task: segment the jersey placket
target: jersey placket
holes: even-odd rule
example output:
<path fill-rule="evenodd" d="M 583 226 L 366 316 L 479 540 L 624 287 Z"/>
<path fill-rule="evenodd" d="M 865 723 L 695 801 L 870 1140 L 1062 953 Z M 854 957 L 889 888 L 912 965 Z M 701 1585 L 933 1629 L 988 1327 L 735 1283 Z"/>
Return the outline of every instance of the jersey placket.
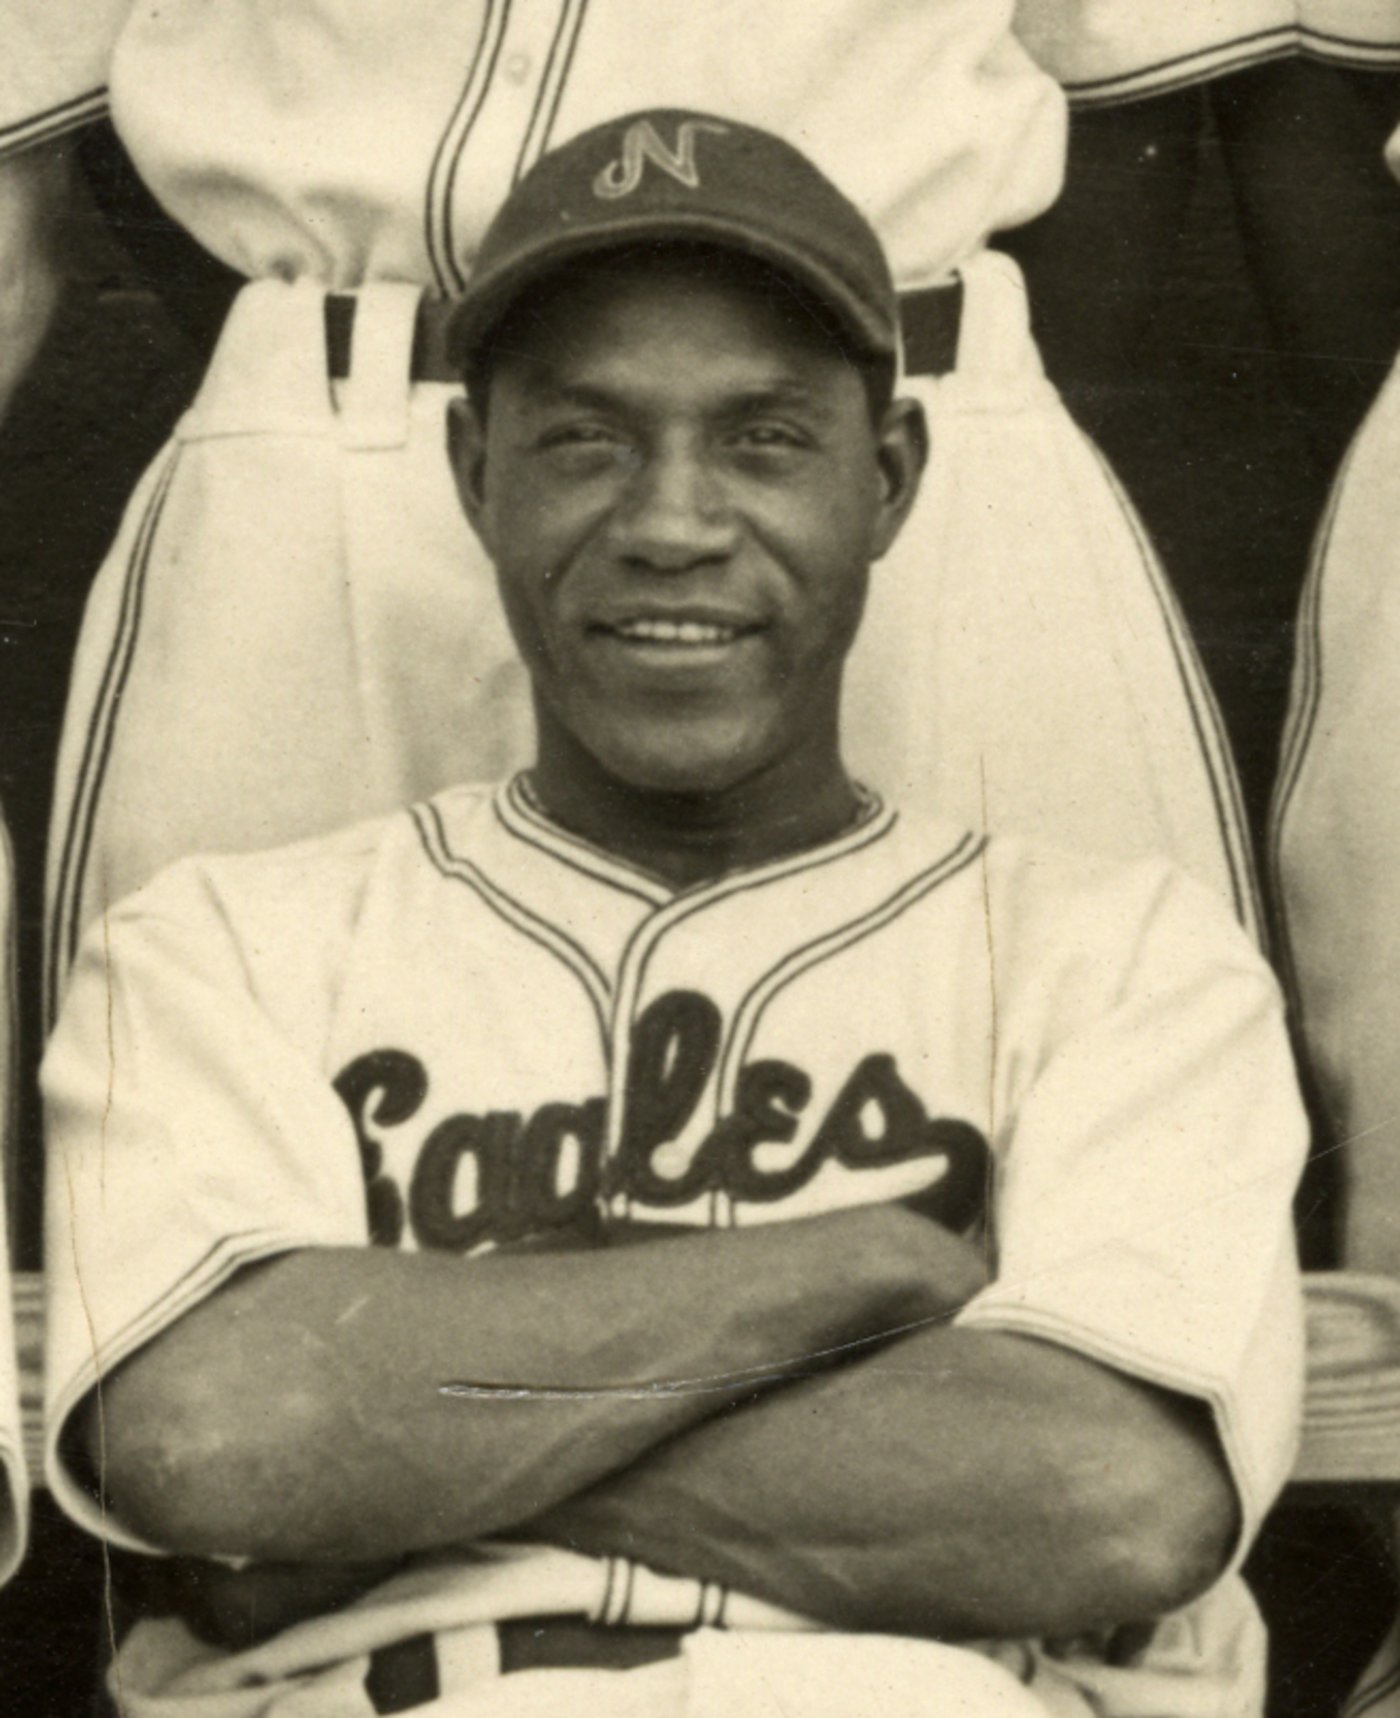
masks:
<path fill-rule="evenodd" d="M 481 36 L 434 162 L 429 189 L 427 219 L 430 251 L 440 290 L 451 293 L 463 290 L 473 261 L 465 251 L 465 241 L 480 234 L 508 192 L 545 150 L 568 76 L 587 0 L 488 0 Z"/>
<path fill-rule="evenodd" d="M 853 831 L 822 848 L 688 890 L 646 915 L 627 940 L 616 969 L 608 1032 L 610 1069 L 603 1163 L 603 1216 L 624 1220 L 634 1214 L 631 1190 L 616 1184 L 631 1106 L 638 1098 L 635 1062 L 638 1023 L 651 1005 L 676 986 L 648 982 L 669 937 L 738 896 L 782 888 L 787 879 L 806 873 L 827 874 L 827 866 L 883 839 L 893 824 L 891 814 L 883 808 Z M 705 1082 L 679 1132 L 656 1146 L 655 1161 L 660 1174 L 683 1174 L 701 1140 L 733 1112 L 741 1059 L 757 1027 L 757 1015 L 747 1004 L 765 999 L 768 983 L 793 962 L 792 929 L 776 900 L 754 923 L 754 935 L 744 940 L 729 926 L 707 939 L 726 956 L 705 974 L 704 995 L 720 1015 Z M 846 893 L 854 874 L 844 865 L 837 872 L 841 880 L 811 922 L 811 928 L 840 940 L 852 919 L 864 917 Z M 705 1220 L 709 1227 L 730 1227 L 736 1220 L 734 1199 L 718 1186 L 695 1196 L 705 1199 Z M 701 976 L 694 954 L 678 959 L 683 990 L 697 990 Z"/>
<path fill-rule="evenodd" d="M 606 1128 L 603 1157 L 603 1216 L 624 1221 L 632 1215 L 633 1199 L 629 1189 L 611 1185 L 620 1159 L 633 1083 L 633 1064 L 636 1045 L 635 1027 L 641 1014 L 648 970 L 668 933 L 728 891 L 726 882 L 701 891 L 688 891 L 654 910 L 635 930 L 622 953 L 613 990 L 612 1012 L 609 1025 L 610 1065 Z M 669 1162 L 667 1143 L 660 1146 L 657 1154 L 663 1169 L 683 1169 L 688 1148 L 677 1149 L 680 1141 L 671 1141 Z M 702 1106 L 711 1125 L 717 1120 L 717 1077 L 712 1073 Z M 719 1225 L 719 1198 L 712 1193 L 707 1206 L 709 1226 Z M 715 1071 L 721 1063 L 730 1025 L 726 1018 Z M 698 1118 L 691 1116 L 687 1132 Z"/>

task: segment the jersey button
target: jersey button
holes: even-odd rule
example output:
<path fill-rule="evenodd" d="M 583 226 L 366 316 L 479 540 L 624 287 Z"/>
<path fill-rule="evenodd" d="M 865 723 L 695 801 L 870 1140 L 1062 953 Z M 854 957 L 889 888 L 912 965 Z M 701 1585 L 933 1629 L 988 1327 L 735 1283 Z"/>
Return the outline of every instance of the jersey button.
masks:
<path fill-rule="evenodd" d="M 523 52 L 517 52 L 510 55 L 504 62 L 504 69 L 506 77 L 515 84 L 522 84 L 529 74 L 532 62 L 530 56 Z"/>

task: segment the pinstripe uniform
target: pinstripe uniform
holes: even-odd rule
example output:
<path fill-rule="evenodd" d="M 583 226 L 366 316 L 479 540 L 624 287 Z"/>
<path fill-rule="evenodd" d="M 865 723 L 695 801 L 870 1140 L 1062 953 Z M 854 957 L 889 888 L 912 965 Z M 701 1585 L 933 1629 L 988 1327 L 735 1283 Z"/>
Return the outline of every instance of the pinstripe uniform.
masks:
<path fill-rule="evenodd" d="M 1348 1196 L 1344 1204 L 1343 1263 L 1394 1276 L 1400 1268 L 1400 1083 L 1397 1069 L 1396 973 L 1400 968 L 1400 774 L 1394 737 L 1400 719 L 1396 667 L 1400 622 L 1400 561 L 1395 533 L 1400 501 L 1400 368 L 1392 367 L 1338 472 L 1316 539 L 1300 606 L 1288 718 L 1271 812 L 1270 859 L 1284 932 L 1280 954 L 1333 1139 L 1345 1149 Z M 1400 1621 L 1396 1622 L 1345 1709 L 1348 1718 L 1394 1718 L 1400 1711 Z M 1391 171 L 1400 175 L 1399 132 L 1387 148 Z"/>
<path fill-rule="evenodd" d="M 1400 7 L 1395 0 L 1176 0 L 1170 5 L 1154 5 L 1148 0 L 1017 0 L 1015 27 L 1019 37 L 1044 67 L 1057 76 L 1074 106 L 1091 107 L 1151 96 L 1296 54 L 1355 70 L 1400 68 Z"/>
<path fill-rule="evenodd" d="M 1010 37 L 1011 0 L 782 0 L 766 7 L 760 52 L 744 0 L 645 16 L 628 0 L 317 1 L 279 8 L 171 1 L 131 9 L 110 60 L 110 105 L 123 139 L 157 198 L 211 250 L 249 275 L 200 395 L 140 487 L 91 598 L 73 674 L 50 849 L 50 976 L 61 976 L 90 913 L 183 852 L 258 846 L 315 832 L 466 779 L 496 779 L 530 754 L 528 701 L 483 560 L 461 521 L 441 453 L 446 384 L 411 381 L 418 295 L 460 287 L 486 217 L 534 156 L 625 105 L 660 104 L 726 113 L 793 137 L 874 221 L 904 292 L 959 278 L 962 321 L 948 359 L 911 379 L 934 424 L 933 466 L 920 509 L 879 576 L 847 682 L 852 761 L 882 789 L 964 820 L 1053 833 L 1069 842 L 1127 853 L 1166 850 L 1256 923 L 1232 770 L 1198 664 L 1136 519 L 1041 373 L 1015 265 L 981 249 L 989 232 L 1026 220 L 1053 199 L 1063 165 L 1064 99 Z M 326 288 L 356 296 L 348 378 L 327 383 Z"/>
<path fill-rule="evenodd" d="M 1338 1139 L 1352 1143 L 1354 1174 L 1368 1192 L 1349 1211 L 1347 1257 L 1361 1269 L 1400 1270 L 1400 1087 L 1396 1079 L 1394 982 L 1400 903 L 1396 859 L 1400 851 L 1400 784 L 1392 741 L 1397 717 L 1395 656 L 1400 627 L 1400 566 L 1397 562 L 1395 522 L 1400 506 L 1400 371 L 1392 368 L 1338 473 L 1316 540 L 1301 604 L 1289 714 L 1272 809 L 1271 858 L 1287 930 L 1285 953 L 1306 1039 Z M 1400 176 L 1399 131 L 1387 148 L 1391 171 Z"/>
<path fill-rule="evenodd" d="M 700 1228 L 773 1222 L 852 1204 L 899 1199 L 994 1250 L 996 1277 L 958 1316 L 966 1326 L 1034 1334 L 1210 1403 L 1239 1493 L 1245 1545 L 1290 1466 L 1302 1351 L 1288 1201 L 1305 1140 L 1272 976 L 1218 902 L 1159 862 L 1095 866 L 867 804 L 858 824 L 824 845 L 678 892 L 549 823 L 519 780 L 500 789 L 460 789 L 392 818 L 269 854 L 185 862 L 138 893 L 86 942 L 45 1067 L 55 1158 L 48 1255 L 77 1267 L 54 1274 L 48 1373 L 49 1479 L 62 1503 L 91 1529 L 140 1545 L 76 1484 L 57 1453 L 65 1421 L 96 1379 L 252 1260 L 308 1245 L 478 1250 L 549 1236 L 587 1245 L 599 1227 L 636 1220 Z M 386 1628 L 401 1585 L 363 1603 L 327 1667 L 327 1618 L 235 1660 L 204 1653 L 174 1625 L 142 1626 L 121 1665 L 125 1708 L 195 1716 L 215 1688 L 228 1691 L 220 1712 L 281 1714 L 299 1676 L 356 1689 L 376 1676 L 370 1646 L 421 1634 L 433 1606 L 439 1711 L 496 1712 L 492 1617 L 581 1610 L 606 1623 L 728 1624 L 762 1663 L 764 1633 L 802 1627 L 798 1619 L 682 1578 L 538 1551 L 406 1579 L 417 1598 Z M 1050 1653 L 1029 1642 L 987 1648 L 1053 1713 L 1258 1713 L 1263 1643 L 1242 1588 L 1232 1574 L 1125 1663 L 1108 1664 L 1101 1642 Z M 939 1660 L 909 1641 L 888 1676 L 892 1714 L 923 1709 Z M 721 1676 L 712 1635 L 703 1627 L 685 1674 Z M 744 1712 L 735 1689 L 686 1710 Z"/>

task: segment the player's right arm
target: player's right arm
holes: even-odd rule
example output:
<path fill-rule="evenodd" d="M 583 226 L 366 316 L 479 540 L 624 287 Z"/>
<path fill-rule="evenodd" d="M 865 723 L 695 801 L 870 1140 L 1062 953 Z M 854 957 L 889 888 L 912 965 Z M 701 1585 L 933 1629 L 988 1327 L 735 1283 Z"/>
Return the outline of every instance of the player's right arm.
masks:
<path fill-rule="evenodd" d="M 821 1370 L 900 1328 L 951 1314 L 979 1287 L 983 1276 L 972 1249 L 919 1218 L 896 1209 L 867 1208 L 751 1230 L 704 1234 L 593 1252 L 498 1254 L 474 1260 L 366 1249 L 306 1248 L 245 1271 L 126 1360 L 89 1398 L 84 1415 L 87 1457 L 101 1473 L 108 1508 L 143 1539 L 170 1550 L 285 1560 L 363 1561 L 503 1532 L 630 1463 L 678 1433 L 773 1388 Z M 444 1396 L 442 1383 L 464 1380 L 480 1386 L 480 1394 Z"/>
<path fill-rule="evenodd" d="M 522 1249 L 476 1258 L 371 1245 L 362 1147 L 323 1062 L 346 947 L 383 834 L 373 825 L 316 848 L 317 894 L 293 886 L 299 853 L 180 865 L 98 922 L 84 942 L 43 1067 L 49 1126 L 48 1473 L 59 1502 L 92 1529 L 129 1545 L 284 1562 L 371 1560 L 507 1531 L 736 1403 L 833 1363 L 907 1325 L 957 1311 L 986 1280 L 974 1250 L 907 1211 L 856 1210 L 782 1225 L 573 1252 Z M 442 1394 L 456 1381 L 483 1387 L 474 1397 Z"/>

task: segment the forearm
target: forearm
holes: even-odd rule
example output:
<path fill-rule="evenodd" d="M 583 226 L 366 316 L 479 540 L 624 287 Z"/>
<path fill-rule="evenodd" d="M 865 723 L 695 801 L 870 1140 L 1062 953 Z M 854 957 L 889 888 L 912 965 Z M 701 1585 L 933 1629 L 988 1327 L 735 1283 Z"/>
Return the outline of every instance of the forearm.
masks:
<path fill-rule="evenodd" d="M 170 1327 L 108 1379 L 89 1424 L 92 1458 L 104 1468 L 110 1507 L 140 1532 L 175 1550 L 286 1560 L 371 1559 L 504 1531 L 634 1462 L 647 1451 L 726 1408 L 812 1369 L 812 1355 L 871 1340 L 970 1291 L 939 1286 L 939 1242 L 931 1226 L 901 1213 L 874 1211 L 592 1252 L 496 1255 L 469 1262 L 444 1255 L 308 1249 L 247 1272 Z M 475 1386 L 466 1395 L 444 1395 L 447 1382 Z"/>
<path fill-rule="evenodd" d="M 661 1568 L 719 1581 L 836 1626 L 951 1639 L 1073 1633 L 1160 1614 L 1208 1584 L 1226 1559 L 1235 1533 L 1235 1501 L 1212 1435 L 1192 1407 L 1064 1350 L 1016 1337 L 952 1329 L 911 1336 L 866 1359 L 716 1419 L 532 1525 L 531 1534 L 597 1554 L 624 1553 Z"/>

